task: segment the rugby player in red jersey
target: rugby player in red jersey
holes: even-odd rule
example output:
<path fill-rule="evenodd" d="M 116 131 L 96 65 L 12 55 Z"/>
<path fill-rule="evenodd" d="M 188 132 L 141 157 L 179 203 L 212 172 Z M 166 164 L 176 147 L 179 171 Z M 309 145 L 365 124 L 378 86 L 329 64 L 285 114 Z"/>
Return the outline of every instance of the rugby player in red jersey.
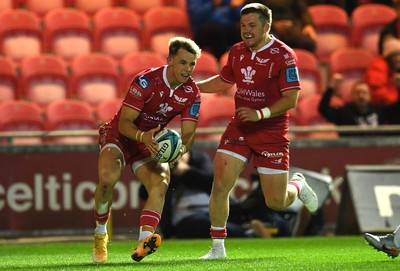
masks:
<path fill-rule="evenodd" d="M 310 212 L 315 212 L 318 207 L 318 198 L 301 173 L 295 173 L 289 182 L 289 150 L 288 127 L 288 110 L 296 106 L 300 87 L 297 64 L 297 57 L 292 49 L 269 33 L 271 25 L 272 13 L 270 9 L 264 5 L 258 3 L 246 4 L 241 10 L 240 25 L 242 42 L 235 44 L 230 50 L 227 64 L 222 69 L 220 74 L 197 83 L 202 93 L 212 93 L 226 90 L 236 84 L 235 103 L 236 110 L 234 118 L 230 122 L 222 136 L 214 160 L 214 179 L 209 208 L 211 223 L 210 234 L 213 241 L 213 245 L 209 252 L 200 259 L 218 259 L 227 257 L 223 241 L 227 237 L 226 224 L 229 213 L 229 194 L 240 174 L 251 159 L 254 166 L 258 171 L 266 205 L 272 209 L 279 211 L 286 208 L 299 198 Z"/>
<path fill-rule="evenodd" d="M 170 172 L 168 163 L 159 163 L 151 158 L 151 153 L 156 153 L 158 146 L 153 136 L 160 130 L 164 128 L 175 116 L 181 115 L 181 125 L 182 145 L 179 156 L 172 163 L 176 161 L 191 148 L 197 126 L 199 108 L 201 100 L 199 90 L 191 76 L 201 51 L 195 42 L 186 38 L 178 37 L 170 40 L 169 45 L 169 55 L 167 59 L 167 65 L 146 70 L 137 74 L 132 81 L 119 111 L 111 120 L 100 127 L 99 132 L 100 136 L 98 142 L 100 146 L 98 165 L 99 180 L 95 192 L 95 205 L 94 214 L 96 222 L 92 254 L 93 262 L 98 263 L 104 263 L 108 257 L 107 248 L 108 237 L 106 225 L 110 215 L 114 187 L 120 178 L 124 168 L 127 164 L 147 190 L 148 197 L 140 216 L 140 223 L 139 240 L 131 256 L 133 260 L 140 261 L 146 256 L 156 251 L 161 241 L 160 235 L 154 233 L 158 225 L 163 210 L 164 200 L 170 179 Z"/>

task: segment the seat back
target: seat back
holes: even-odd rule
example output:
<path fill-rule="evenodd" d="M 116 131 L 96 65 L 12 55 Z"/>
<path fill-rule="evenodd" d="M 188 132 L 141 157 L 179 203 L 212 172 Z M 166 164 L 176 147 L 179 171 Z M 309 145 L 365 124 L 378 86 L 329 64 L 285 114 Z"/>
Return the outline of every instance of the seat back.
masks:
<path fill-rule="evenodd" d="M 133 10 L 139 14 L 142 15 L 152 8 L 155 7 L 163 6 L 165 1 L 166 0 L 145 0 L 147 1 L 139 0 L 124 0 L 126 8 L 127 7 Z"/>
<path fill-rule="evenodd" d="M 17 62 L 21 61 L 24 57 L 41 53 L 43 44 L 42 33 L 40 29 L 40 19 L 34 12 L 20 9 L 9 9 L 11 10 L 6 10 L 0 13 L 0 38 L 3 55 L 10 58 L 14 61 Z"/>
<path fill-rule="evenodd" d="M 212 95 L 203 100 L 200 107 L 198 127 L 226 127 L 229 122 L 235 114 L 235 106 L 234 99 L 231 97 L 219 95 Z M 220 135 L 211 135 L 209 136 L 199 136 L 199 138 L 206 139 L 220 140 Z"/>
<path fill-rule="evenodd" d="M 150 51 L 139 51 L 137 52 L 133 52 L 128 54 L 120 61 L 121 73 L 121 85 L 123 94 L 126 93 L 133 78 L 137 73 L 150 68 L 154 67 L 158 67 L 166 64 L 165 57 L 159 53 Z"/>
<path fill-rule="evenodd" d="M 23 60 L 20 67 L 21 73 L 21 81 L 22 85 L 21 90 L 21 95 L 43 107 L 56 100 L 68 98 L 69 94 L 69 80 L 67 72 L 67 64 L 63 59 L 54 55 L 43 54 L 39 55 L 28 57 Z"/>
<path fill-rule="evenodd" d="M 215 75 L 219 73 L 219 67 L 218 60 L 211 53 L 204 51 L 202 51 L 201 55 L 197 60 L 195 69 L 192 75 L 195 81 L 199 81 L 210 77 Z"/>
<path fill-rule="evenodd" d="M 396 10 L 393 8 L 383 4 L 373 3 L 368 3 L 356 7 L 351 14 L 352 28 L 352 41 L 354 46 L 363 48 L 369 50 L 371 53 L 376 54 L 378 53 L 378 46 L 379 36 L 382 29 L 386 24 L 392 21 L 396 18 Z"/>
<path fill-rule="evenodd" d="M 46 49 L 51 52 L 62 57 L 67 61 L 72 61 L 73 58 L 79 55 L 91 52 L 93 48 L 93 33 L 91 27 L 90 17 L 84 11 L 68 8 L 59 8 L 48 12 L 44 18 L 44 28 Z"/>
<path fill-rule="evenodd" d="M 301 88 L 299 95 L 299 99 L 300 98 L 322 92 L 321 79 L 321 73 L 319 67 L 319 63 L 317 58 L 315 54 L 303 49 L 294 49 L 297 56 L 298 62 L 299 73 Z"/>
<path fill-rule="evenodd" d="M 40 107 L 36 104 L 31 102 L 20 100 L 11 100 L 1 103 L 0 104 L 0 131 L 45 131 L 46 126 L 43 117 L 43 113 Z M 12 143 L 15 144 L 39 144 L 43 142 L 41 138 L 28 138 L 15 138 Z"/>
<path fill-rule="evenodd" d="M 102 124 L 109 121 L 117 114 L 120 109 L 122 105 L 122 101 L 124 101 L 120 98 L 114 98 L 116 99 L 111 99 L 105 100 L 99 103 L 95 108 L 95 112 L 97 120 L 99 124 Z"/>
<path fill-rule="evenodd" d="M 87 102 L 93 106 L 104 100 L 115 98 L 120 96 L 120 89 L 119 85 L 120 81 L 118 71 L 117 63 L 111 56 L 95 53 L 90 53 L 75 57 L 71 65 L 71 74 L 72 88 L 71 92 L 72 96 Z"/>
<path fill-rule="evenodd" d="M 28 10 L 32 11 L 40 17 L 43 18 L 46 14 L 48 12 L 54 9 L 67 7 L 68 3 L 69 0 L 53 0 L 49 1 L 37 0 L 23 0 L 23 7 L 27 9 Z"/>
<path fill-rule="evenodd" d="M 319 60 L 323 62 L 328 62 L 331 53 L 339 48 L 350 47 L 351 43 L 351 32 L 350 19 L 346 11 L 342 7 L 327 4 L 309 5 L 308 10 L 312 17 L 317 35 L 318 36 L 317 43 L 316 54 Z"/>
<path fill-rule="evenodd" d="M 46 107 L 45 113 L 47 120 L 48 125 L 48 129 L 52 131 L 59 130 L 85 130 L 96 129 L 97 127 L 96 121 L 94 117 L 93 109 L 87 102 L 76 100 L 64 99 L 66 100 L 59 100 L 51 103 Z M 66 137 L 53 138 L 49 140 L 50 142 L 63 143 L 90 143 L 95 142 L 95 138 L 88 136 L 76 136 L 78 137 L 70 136 L 64 136 Z"/>
<path fill-rule="evenodd" d="M 94 16 L 96 13 L 104 8 L 113 7 L 118 5 L 119 1 L 120 0 L 94 0 L 96 1 L 90 0 L 68 0 L 71 1 L 71 5 L 75 8 L 84 12 L 90 16 Z"/>
<path fill-rule="evenodd" d="M 341 48 L 331 54 L 330 59 L 330 74 L 339 73 L 343 75 L 343 79 L 336 89 L 336 93 L 338 93 L 343 100 L 347 102 L 350 98 L 350 93 L 351 87 L 355 81 L 363 79 L 365 72 L 373 58 L 373 54 L 369 50 L 361 48 Z"/>
<path fill-rule="evenodd" d="M 168 56 L 168 44 L 171 37 L 182 36 L 190 38 L 192 37 L 191 29 L 187 13 L 178 7 L 164 6 L 157 6 L 148 10 L 143 16 L 144 49 L 147 49 L 158 52 L 165 56 Z"/>
<path fill-rule="evenodd" d="M 10 60 L 4 57 L 0 57 L 0 103 L 5 101 L 12 100 L 19 98 L 19 81 L 17 77 L 17 69 L 14 63 Z"/>
<path fill-rule="evenodd" d="M 139 51 L 141 48 L 141 17 L 131 9 L 115 7 L 114 8 L 108 7 L 110 8 L 105 8 L 96 13 L 94 17 L 95 42 L 96 48 L 100 51 L 113 57 L 118 60 L 130 52 Z"/>

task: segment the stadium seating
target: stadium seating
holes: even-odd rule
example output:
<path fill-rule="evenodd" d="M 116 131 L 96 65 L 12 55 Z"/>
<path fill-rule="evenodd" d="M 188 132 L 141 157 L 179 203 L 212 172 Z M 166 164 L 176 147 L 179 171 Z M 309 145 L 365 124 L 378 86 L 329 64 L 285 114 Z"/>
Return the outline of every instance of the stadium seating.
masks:
<path fill-rule="evenodd" d="M 95 46 L 97 50 L 112 56 L 118 60 L 130 52 L 139 51 L 141 48 L 141 17 L 132 10 L 126 8 L 112 7 L 104 8 L 97 12 L 93 18 L 95 38 Z"/>
<path fill-rule="evenodd" d="M 43 18 L 49 11 L 54 9 L 67 7 L 69 3 L 69 0 L 53 0 L 49 1 L 37 0 L 20 0 L 20 5 L 24 8 L 33 12 L 39 16 L 39 17 Z"/>
<path fill-rule="evenodd" d="M 9 131 L 46 131 L 46 126 L 43 117 L 43 113 L 41 108 L 35 103 L 21 100 L 11 100 L 0 103 L 0 131 L 4 132 Z M 28 137 L 24 138 L 22 137 L 20 138 L 14 138 L 12 144 L 38 144 L 42 143 L 42 139 L 37 137 Z"/>
<path fill-rule="evenodd" d="M 87 102 L 93 106 L 104 100 L 115 98 L 121 95 L 119 86 L 120 80 L 118 70 L 117 63 L 111 56 L 97 53 L 90 53 L 78 56 L 74 58 L 71 64 L 71 96 Z"/>
<path fill-rule="evenodd" d="M 198 127 L 206 128 L 215 127 L 226 127 L 229 122 L 235 114 L 235 107 L 234 98 L 220 95 L 212 95 L 203 100 L 200 107 Z M 219 139 L 221 135 L 212 135 L 208 136 L 198 136 L 198 138 L 205 139 Z"/>
<path fill-rule="evenodd" d="M 299 98 L 300 98 L 322 92 L 321 73 L 319 67 L 319 62 L 315 54 L 303 49 L 294 49 L 298 59 L 298 63 L 299 73 L 301 85 L 301 90 L 299 93 Z"/>
<path fill-rule="evenodd" d="M 96 118 L 99 124 L 102 124 L 112 119 L 116 113 L 117 113 L 120 108 L 122 104 L 122 99 L 120 98 L 116 98 L 114 99 L 108 99 L 101 102 L 95 107 L 95 112 Z"/>
<path fill-rule="evenodd" d="M 42 54 L 24 58 L 20 66 L 21 74 L 21 96 L 29 100 L 34 102 L 43 107 L 56 100 L 68 98 L 69 94 L 69 80 L 67 72 L 67 64 L 63 59 L 54 55 Z"/>
<path fill-rule="evenodd" d="M 98 12 L 104 8 L 117 6 L 119 4 L 119 0 L 68 0 L 75 9 L 85 12 L 88 16 L 93 16 Z"/>
<path fill-rule="evenodd" d="M 18 8 L 20 4 L 20 0 L 3 0 L 1 1 L 0 2 L 0 12 L 6 10 Z"/>
<path fill-rule="evenodd" d="M 189 19 L 187 13 L 183 10 L 177 7 L 165 6 L 158 6 L 150 9 L 143 15 L 143 30 L 144 38 L 143 36 L 144 43 L 143 48 L 146 49 L 161 53 L 162 55 L 167 56 L 168 54 L 168 43 L 171 37 L 182 36 L 191 38 L 192 34 Z"/>
<path fill-rule="evenodd" d="M 394 8 L 388 6 L 383 4 L 373 3 L 368 3 L 356 7 L 351 14 L 352 30 L 352 42 L 354 46 L 363 48 L 369 50 L 371 53 L 376 54 L 378 53 L 378 46 L 379 34 L 384 25 L 390 22 L 396 18 L 396 12 Z"/>
<path fill-rule="evenodd" d="M 86 102 L 77 100 L 65 99 L 52 102 L 45 108 L 45 115 L 47 119 L 47 128 L 51 131 L 76 130 L 87 130 L 96 129 L 97 127 L 93 108 Z M 73 144 L 80 143 L 93 143 L 96 139 L 89 136 L 66 136 L 62 137 L 51 138 L 48 142 Z"/>
<path fill-rule="evenodd" d="M 165 6 L 164 5 L 165 0 L 145 0 L 147 1 L 139 0 L 123 0 L 125 6 L 133 10 L 139 14 L 142 15 L 152 8 L 155 7 Z"/>
<path fill-rule="evenodd" d="M 94 38 L 90 24 L 91 24 L 90 18 L 84 11 L 68 8 L 60 8 L 49 11 L 44 18 L 44 29 L 46 50 L 60 56 L 69 62 L 75 57 L 82 54 L 89 53 L 93 50 L 93 40 Z"/>
<path fill-rule="evenodd" d="M 19 81 L 17 77 L 17 70 L 15 64 L 10 60 L 6 58 L 2 57 L 0 57 L 0 103 L 9 100 L 13 100 L 18 98 L 19 96 Z"/>
<path fill-rule="evenodd" d="M 327 121 L 318 111 L 319 103 L 322 97 L 321 93 L 318 93 L 304 97 L 298 102 L 297 107 L 297 111 L 296 118 L 300 119 L 301 125 L 313 126 L 317 125 L 320 127 L 334 127 L 335 125 Z M 295 137 L 302 138 L 309 138 L 330 139 L 334 139 L 338 138 L 338 134 L 335 132 L 311 132 L 313 133 L 300 134 Z"/>
<path fill-rule="evenodd" d="M 195 69 L 192 75 L 192 76 L 196 82 L 197 81 L 208 78 L 215 75 L 219 73 L 219 64 L 217 59 L 210 53 L 206 51 L 202 51 L 200 58 L 198 59 L 197 60 Z"/>
<path fill-rule="evenodd" d="M 331 54 L 330 59 L 330 75 L 337 73 L 342 74 L 343 78 L 336 91 L 344 101 L 349 101 L 350 91 L 352 84 L 357 80 L 363 79 L 366 70 L 373 58 L 373 54 L 369 50 L 361 48 L 343 48 L 337 50 Z"/>
<path fill-rule="evenodd" d="M 40 19 L 33 11 L 18 9 L 9 9 L 0 13 L 0 32 L 1 50 L 2 54 L 16 62 L 21 61 L 24 57 L 41 53 L 42 52 L 43 40 L 42 33 L 40 29 Z"/>
<path fill-rule="evenodd" d="M 149 68 L 153 67 L 157 67 L 166 64 L 166 58 L 159 53 L 150 51 L 138 51 L 127 54 L 120 62 L 121 74 L 121 82 L 122 92 L 126 93 L 133 78 L 137 73 Z"/>
<path fill-rule="evenodd" d="M 338 6 L 326 4 L 309 5 L 308 10 L 312 17 L 318 37 L 317 40 L 317 45 L 316 54 L 319 61 L 327 62 L 331 53 L 337 49 L 351 46 L 351 29 L 349 16 L 345 10 Z"/>

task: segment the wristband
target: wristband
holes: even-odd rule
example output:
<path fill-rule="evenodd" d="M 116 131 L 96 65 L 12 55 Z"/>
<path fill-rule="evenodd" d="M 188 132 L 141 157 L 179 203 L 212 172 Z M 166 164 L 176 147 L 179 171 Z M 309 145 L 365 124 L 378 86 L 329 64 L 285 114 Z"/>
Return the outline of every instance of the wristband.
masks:
<path fill-rule="evenodd" d="M 145 132 L 143 130 L 140 135 L 140 137 L 139 141 L 142 142 L 144 141 L 142 141 L 143 137 L 143 136 Z"/>
<path fill-rule="evenodd" d="M 140 131 L 141 130 L 137 130 L 136 134 L 135 135 L 135 140 L 138 141 L 139 141 L 138 134 Z"/>
<path fill-rule="evenodd" d="M 256 111 L 257 115 L 259 120 L 264 119 L 266 119 L 270 117 L 271 116 L 271 112 L 269 108 L 267 107 L 257 110 Z"/>

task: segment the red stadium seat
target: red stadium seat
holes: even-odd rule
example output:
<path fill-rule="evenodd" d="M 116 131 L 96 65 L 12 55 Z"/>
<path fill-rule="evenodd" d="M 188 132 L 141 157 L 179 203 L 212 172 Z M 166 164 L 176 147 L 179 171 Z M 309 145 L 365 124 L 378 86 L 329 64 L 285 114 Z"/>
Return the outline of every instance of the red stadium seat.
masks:
<path fill-rule="evenodd" d="M 0 57 L 0 103 L 9 100 L 11 100 L 19 98 L 19 81 L 17 77 L 17 69 L 14 63 L 10 60 L 6 58 L 2 57 Z"/>
<path fill-rule="evenodd" d="M 87 130 L 96 129 L 97 127 L 96 121 L 94 115 L 94 110 L 87 102 L 75 100 L 60 100 L 53 102 L 46 107 L 45 114 L 47 118 L 48 129 L 52 131 L 61 130 Z M 88 136 L 64 136 L 66 137 L 53 138 L 49 140 L 50 142 L 63 143 L 91 143 L 96 141 L 96 139 L 92 137 Z"/>
<path fill-rule="evenodd" d="M 69 86 L 69 79 L 67 73 L 67 66 L 65 61 L 59 56 L 43 54 L 44 55 L 39 55 L 27 57 L 23 60 L 20 67 L 21 73 L 21 95 L 43 107 L 56 100 L 68 98 Z"/>
<path fill-rule="evenodd" d="M 195 69 L 192 75 L 195 81 L 200 81 L 200 80 L 208 78 L 215 75 L 219 73 L 219 67 L 218 60 L 211 53 L 204 51 L 203 50 L 200 57 L 197 61 Z"/>
<path fill-rule="evenodd" d="M 121 82 L 122 92 L 126 93 L 133 78 L 137 73 L 150 68 L 154 67 L 158 67 L 166 64 L 166 58 L 159 53 L 148 51 L 139 51 L 137 52 L 133 52 L 128 54 L 120 61 L 121 73 Z"/>
<path fill-rule="evenodd" d="M 396 18 L 396 10 L 393 8 L 383 4 L 373 3 L 368 3 L 356 7 L 351 14 L 352 28 L 352 41 L 354 46 L 363 48 L 369 50 L 371 53 L 376 54 L 378 53 L 378 46 L 379 36 L 380 32 L 384 25 L 390 22 Z"/>
<path fill-rule="evenodd" d="M 141 15 L 142 15 L 149 10 L 154 7 L 159 7 L 164 5 L 165 0 L 145 0 L 147 1 L 139 0 L 122 0 L 124 1 L 124 5 L 130 9 L 134 10 L 136 12 Z"/>
<path fill-rule="evenodd" d="M 75 8 L 84 12 L 89 16 L 93 16 L 98 12 L 104 8 L 117 6 L 119 2 L 119 0 L 68 0 L 72 3 L 70 4 Z"/>
<path fill-rule="evenodd" d="M 41 18 L 45 16 L 47 12 L 54 9 L 67 7 L 68 5 L 69 0 L 53 0 L 49 1 L 37 0 L 21 0 L 21 3 L 22 7 L 33 12 L 39 16 Z"/>
<path fill-rule="evenodd" d="M 199 116 L 199 120 L 198 127 L 226 127 L 229 122 L 235 114 L 235 107 L 234 98 L 230 97 L 218 95 L 213 94 L 202 101 L 200 108 Z M 210 136 L 199 136 L 199 138 L 206 139 L 212 139 L 219 140 L 221 135 L 212 135 Z"/>
<path fill-rule="evenodd" d="M 130 52 L 139 51 L 141 48 L 141 17 L 132 10 L 125 8 L 104 8 L 97 12 L 94 17 L 95 43 L 98 50 L 113 57 L 118 60 Z"/>
<path fill-rule="evenodd" d="M 335 125 L 329 122 L 320 114 L 318 109 L 320 100 L 321 100 L 322 96 L 319 92 L 318 94 L 311 95 L 304 97 L 298 101 L 296 118 L 300 119 L 300 123 L 303 125 L 313 126 L 317 125 L 321 127 L 334 127 Z M 305 137 L 307 138 L 334 139 L 338 138 L 338 134 L 335 132 L 314 132 L 312 133 L 304 134 L 300 134 L 297 136 L 298 138 Z"/>
<path fill-rule="evenodd" d="M 117 63 L 111 56 L 95 53 L 88 53 L 90 54 L 85 54 L 75 57 L 71 64 L 71 96 L 87 102 L 93 106 L 104 100 L 120 97 L 121 94 L 119 85 L 120 81 Z"/>
<path fill-rule="evenodd" d="M 323 62 L 327 62 L 331 53 L 339 48 L 348 47 L 351 45 L 351 28 L 349 16 L 345 10 L 338 6 L 326 4 L 309 5 L 308 10 L 312 17 L 318 37 L 317 40 L 317 45 L 316 54 L 319 60 Z"/>
<path fill-rule="evenodd" d="M 303 49 L 294 49 L 298 59 L 299 77 L 300 75 L 301 90 L 299 93 L 299 98 L 300 98 L 322 92 L 321 73 L 319 67 L 319 62 L 315 54 Z"/>
<path fill-rule="evenodd" d="M 339 73 L 343 75 L 343 79 L 338 87 L 336 91 L 341 97 L 345 101 L 349 101 L 350 91 L 352 84 L 357 80 L 361 80 L 364 78 L 364 74 L 366 70 L 373 58 L 373 54 L 369 50 L 361 48 L 343 48 L 337 50 L 331 54 L 330 59 L 330 74 Z"/>
<path fill-rule="evenodd" d="M 69 8 L 60 8 L 48 12 L 44 18 L 44 23 L 45 43 L 48 51 L 60 56 L 67 61 L 71 61 L 74 57 L 91 52 L 93 48 L 93 33 L 92 33 L 90 17 L 86 13 L 82 11 Z"/>
<path fill-rule="evenodd" d="M 149 9 L 143 16 L 144 49 L 148 49 L 160 53 L 166 57 L 168 54 L 168 43 L 171 37 L 182 36 L 191 38 L 192 34 L 188 16 L 186 12 L 178 7 L 162 6 L 159 6 Z"/>
<path fill-rule="evenodd" d="M 99 124 L 102 124 L 112 119 L 114 116 L 119 110 L 122 104 L 123 99 L 119 98 L 114 98 L 116 99 L 111 99 L 105 100 L 99 103 L 95 108 L 95 112 L 97 120 Z"/>
<path fill-rule="evenodd" d="M 24 57 L 38 54 L 42 52 L 42 47 L 43 43 L 42 34 L 40 27 L 40 19 L 34 12 L 20 9 L 9 9 L 0 13 L 0 37 L 2 54 L 16 62 L 21 61 Z"/>
<path fill-rule="evenodd" d="M 46 126 L 43 117 L 43 113 L 40 107 L 36 104 L 31 102 L 20 100 L 11 100 L 1 103 L 0 104 L 0 131 L 4 132 L 7 131 L 46 131 Z M 26 137 L 28 138 L 17 138 L 13 139 L 13 144 L 38 144 L 42 143 L 42 138 L 33 138 Z"/>

